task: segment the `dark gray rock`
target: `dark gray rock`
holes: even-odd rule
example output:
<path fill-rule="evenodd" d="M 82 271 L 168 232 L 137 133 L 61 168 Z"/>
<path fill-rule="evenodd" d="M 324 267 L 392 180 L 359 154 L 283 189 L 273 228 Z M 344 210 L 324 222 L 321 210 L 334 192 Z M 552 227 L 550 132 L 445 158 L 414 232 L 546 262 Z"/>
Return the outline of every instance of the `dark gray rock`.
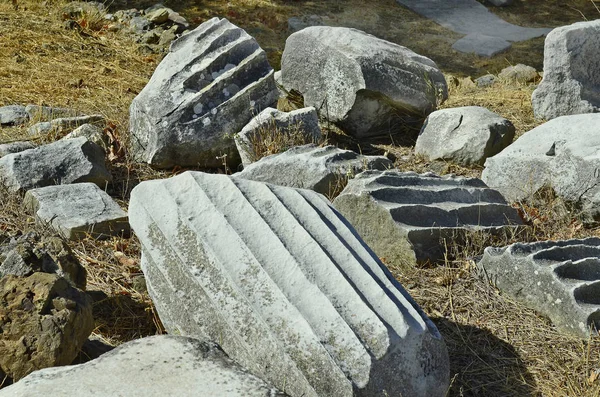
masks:
<path fill-rule="evenodd" d="M 370 247 L 379 255 L 392 263 L 410 267 L 416 263 L 435 262 L 444 259 L 444 240 L 449 239 L 458 243 L 469 232 L 499 233 L 522 224 L 516 210 L 508 205 L 500 193 L 488 188 L 480 179 L 448 176 L 442 177 L 431 174 L 418 174 L 411 172 L 385 171 L 365 171 L 349 181 L 345 189 L 333 202 L 336 209 L 350 221 Z"/>
<path fill-rule="evenodd" d="M 32 149 L 7 155 L 0 158 L 0 181 L 12 191 L 26 191 L 33 188 L 61 184 L 67 184 L 83 182 L 92 182 L 103 188 L 112 178 L 105 165 L 104 149 L 82 137 L 58 141 Z"/>
<path fill-rule="evenodd" d="M 381 396 L 445 396 L 449 381 L 448 355 L 444 343 L 435 326 L 348 224 L 321 195 L 308 190 L 288 188 L 221 175 L 187 172 L 172 178 L 143 182 L 133 189 L 130 205 L 130 221 L 142 245 L 142 265 L 149 291 L 162 321 L 170 333 L 208 338 L 218 342 L 228 355 L 253 373 L 293 396 Z"/>
<path fill-rule="evenodd" d="M 219 167 L 222 162 L 217 157 L 227 154 L 232 163 L 238 158 L 232 136 L 244 127 L 256 113 L 277 101 L 278 94 L 273 77 L 273 71 L 268 62 L 265 53 L 247 33 L 224 19 L 213 18 L 172 43 L 169 52 L 159 65 L 148 84 L 133 101 L 130 109 L 131 151 L 135 158 L 159 168 L 165 168 L 177 165 Z"/>
<path fill-rule="evenodd" d="M 66 279 L 74 287 L 84 290 L 86 286 L 86 270 L 79 262 L 67 244 L 61 239 L 57 237 L 45 237 L 40 239 L 36 233 L 28 233 L 12 240 L 6 244 L 0 246 L 0 278 L 6 275 L 29 276 L 36 272 L 41 272 L 55 274 Z"/>
<path fill-rule="evenodd" d="M 0 341 L 0 370 L 15 381 L 38 369 L 70 364 L 94 328 L 91 303 L 83 292 L 71 286 L 65 279 L 53 274 L 37 272 L 27 277 L 20 277 L 9 275 L 0 278 Z"/>
<path fill-rule="evenodd" d="M 92 183 L 78 183 L 76 184 L 49 186 L 29 190 L 25 195 L 24 204 L 28 210 L 35 214 L 36 222 L 49 226 L 66 239 L 75 240 L 90 236 L 96 239 L 112 236 L 122 236 L 130 233 L 127 215 L 111 197 L 96 185 Z"/>
<path fill-rule="evenodd" d="M 259 146 L 269 145 L 273 142 L 287 142 L 316 143 L 320 141 L 322 137 L 321 130 L 318 123 L 318 116 L 316 111 L 313 107 L 299 109 L 289 112 L 282 112 L 276 109 L 268 107 L 250 121 L 239 133 L 234 136 L 235 143 L 241 159 L 243 166 L 246 167 L 261 158 L 257 156 L 255 144 Z"/>
<path fill-rule="evenodd" d="M 0 157 L 2 157 L 9 154 L 21 152 L 25 150 L 31 149 L 35 148 L 35 145 L 29 141 L 20 141 L 4 144 L 0 144 Z"/>
<path fill-rule="evenodd" d="M 406 48 L 354 29 L 322 26 L 306 28 L 288 37 L 281 62 L 282 78 L 285 89 L 299 91 L 304 97 L 304 105 L 316 108 L 320 113 L 339 125 L 345 132 L 358 137 L 387 134 L 393 131 L 400 118 L 425 116 L 435 109 L 438 103 L 447 98 L 447 86 L 444 76 L 433 61 Z"/>
<path fill-rule="evenodd" d="M 325 195 L 331 197 L 339 193 L 345 185 L 348 179 L 363 171 L 372 169 L 385 170 L 392 168 L 394 164 L 384 156 L 364 156 L 348 150 L 343 150 L 332 146 L 320 147 L 314 144 L 310 144 L 290 149 L 285 152 L 266 157 L 248 166 L 241 172 L 234 175 L 236 177 L 291 187 L 309 189 Z"/>
<path fill-rule="evenodd" d="M 496 83 L 497 77 L 491 74 L 487 74 L 476 79 L 475 82 L 478 87 L 483 88 L 491 86 Z"/>
<path fill-rule="evenodd" d="M 476 106 L 441 109 L 429 115 L 422 128 L 415 146 L 415 152 L 422 155 L 431 160 L 446 160 L 463 165 L 483 165 L 486 159 L 497 154 L 513 142 L 515 131 L 515 127 L 510 121 L 485 108 Z"/>
<path fill-rule="evenodd" d="M 579 336 L 586 339 L 590 338 L 590 326 L 595 331 L 600 329 L 600 245 L 600 238 L 589 238 L 582 240 L 550 241 L 525 244 L 519 243 L 501 248 L 488 247 L 477 265 L 482 275 L 491 281 L 503 292 L 550 318 L 554 325 L 561 331 Z"/>
<path fill-rule="evenodd" d="M 0 126 L 19 125 L 27 123 L 29 120 L 29 116 L 25 110 L 25 106 L 15 105 L 9 105 L 0 107 Z"/>
<path fill-rule="evenodd" d="M 159 397 L 170 396 L 187 397 L 208 396 L 231 397 L 282 397 L 286 395 L 250 373 L 230 359 L 216 344 L 192 338 L 165 335 L 143 338 L 126 343 L 90 362 L 81 365 L 40 370 L 33 373 L 19 382 L 0 391 L 0 397 L 50 396 L 55 397 L 69 397 L 75 395 L 83 395 L 93 397 L 122 396 L 135 397 Z"/>
<path fill-rule="evenodd" d="M 129 28 L 132 33 L 141 35 L 150 30 L 152 26 L 152 22 L 143 16 L 135 16 L 128 21 Z"/>
<path fill-rule="evenodd" d="M 599 178 L 600 160 L 600 135 L 597 130 L 600 123 L 600 114 L 583 114 L 556 118 L 543 124 L 524 134 L 500 153 L 487 159 L 482 178 L 488 186 L 498 190 L 511 202 L 529 199 L 543 186 L 548 186 L 554 189 L 559 197 L 576 205 L 581 216 L 587 221 L 600 220 L 600 182 Z"/>
<path fill-rule="evenodd" d="M 560 116 L 587 113 L 600 112 L 600 69 L 598 65 L 600 58 L 600 20 L 586 22 L 580 22 L 555 29 L 546 38 L 544 49 L 544 68 L 543 79 L 532 95 L 533 110 L 536 117 L 549 120 Z"/>

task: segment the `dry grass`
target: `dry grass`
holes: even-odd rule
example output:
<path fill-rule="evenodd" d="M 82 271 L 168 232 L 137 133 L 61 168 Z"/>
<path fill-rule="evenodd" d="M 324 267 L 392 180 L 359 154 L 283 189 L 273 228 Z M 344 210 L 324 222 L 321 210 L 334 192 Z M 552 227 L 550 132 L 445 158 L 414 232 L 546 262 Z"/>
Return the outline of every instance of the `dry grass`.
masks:
<path fill-rule="evenodd" d="M 570 209 L 547 190 L 530 202 L 516 204 L 529 223 L 521 234 L 488 240 L 475 233 L 460 245 L 448 244 L 448 261 L 442 266 L 401 271 L 389 264 L 395 275 L 438 326 L 446 341 L 451 359 L 452 383 L 449 396 L 600 396 L 600 381 L 592 375 L 600 368 L 600 339 L 583 340 L 559 334 L 548 321 L 502 294 L 476 276 L 473 261 L 486 245 L 502 245 L 518 240 L 527 241 L 600 235 L 597 229 L 585 229 Z M 12 2 L 0 1 L 0 105 L 33 103 L 73 108 L 85 113 L 101 113 L 108 119 L 110 132 L 123 143 L 127 138 L 129 104 L 146 83 L 160 59 L 159 55 L 139 56 L 136 44 L 124 36 L 109 32 L 91 20 L 80 25 L 83 29 L 64 29 L 59 8 L 65 1 L 18 0 L 19 10 L 14 10 Z M 509 52 L 488 60 L 451 52 L 448 43 L 454 35 L 398 6 L 394 0 L 376 0 L 365 9 L 363 0 L 307 2 L 270 0 L 194 1 L 185 0 L 164 2 L 197 23 L 214 16 L 225 16 L 254 34 L 276 64 L 280 56 L 286 34 L 286 21 L 289 16 L 317 14 L 331 17 L 336 24 L 358 27 L 377 26 L 375 34 L 396 41 L 433 58 L 446 72 L 477 77 L 488 72 L 497 73 L 502 67 L 521 62 L 540 68 L 542 39 L 518 44 Z M 96 334 L 115 344 L 163 331 L 147 294 L 134 289 L 135 278 L 140 274 L 140 246 L 136 238 L 98 241 L 89 239 L 69 244 L 88 272 L 88 289 L 99 291 L 94 308 Z M 502 84 L 481 90 L 466 82 L 452 89 L 445 107 L 476 105 L 485 106 L 513 121 L 519 135 L 537 125 L 530 108 L 531 85 Z M 578 11 L 592 19 L 597 13 L 591 2 L 576 0 L 568 3 L 544 0 L 515 0 L 515 7 L 495 10 L 514 23 L 547 25 L 568 23 L 583 19 Z M 481 168 L 465 168 L 442 162 L 429 162 L 413 154 L 410 146 L 398 146 L 397 137 L 390 137 L 389 142 L 354 142 L 331 126 L 327 130 L 329 141 L 353 146 L 364 153 L 387 151 L 397 156 L 396 166 L 402 169 L 479 176 Z M 159 172 L 129 161 L 126 152 L 112 159 L 111 165 L 114 181 L 108 191 L 125 209 L 132 188 L 142 180 L 166 177 L 176 172 Z M 35 227 L 32 216 L 24 216 L 20 197 L 0 189 L 0 233 L 15 234 Z M 0 128 L 0 143 L 26 137 L 26 127 Z M 114 7 L 151 6 L 155 1 L 115 0 Z"/>

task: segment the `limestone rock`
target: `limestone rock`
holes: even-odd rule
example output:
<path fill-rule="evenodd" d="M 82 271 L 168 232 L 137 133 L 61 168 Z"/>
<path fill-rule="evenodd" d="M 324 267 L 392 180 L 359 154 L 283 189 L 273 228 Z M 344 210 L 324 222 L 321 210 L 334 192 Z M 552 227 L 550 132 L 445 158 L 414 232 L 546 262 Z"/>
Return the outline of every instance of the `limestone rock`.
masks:
<path fill-rule="evenodd" d="M 308 190 L 288 188 L 221 175 L 187 172 L 172 178 L 143 182 L 133 189 L 130 205 L 130 221 L 142 245 L 142 265 L 149 291 L 163 323 L 170 333 L 208 338 L 218 342 L 229 356 L 253 373 L 293 396 L 377 396 L 382 395 L 445 396 L 449 380 L 448 356 L 444 343 L 435 326 L 348 224 L 321 195 Z"/>
<path fill-rule="evenodd" d="M 240 155 L 243 166 L 245 167 L 258 160 L 255 145 L 256 143 L 260 146 L 273 142 L 285 140 L 282 136 L 290 137 L 287 140 L 307 142 L 317 142 L 322 138 L 321 130 L 318 123 L 318 117 L 315 109 L 310 107 L 287 112 L 282 112 L 273 108 L 267 108 L 254 118 L 234 137 L 236 146 Z"/>
<path fill-rule="evenodd" d="M 84 292 L 74 288 L 64 279 L 54 274 L 42 273 L 35 273 L 27 277 L 20 277 L 9 275 L 0 278 L 0 353 L 0 370 L 14 380 L 18 380 L 35 370 L 48 367 L 70 364 L 93 329 L 94 325 L 91 305 Z"/>
<path fill-rule="evenodd" d="M 0 144 L 0 157 L 2 157 L 9 154 L 16 153 L 29 149 L 36 148 L 30 141 L 20 141 L 4 144 Z"/>
<path fill-rule="evenodd" d="M 555 29 L 547 36 L 544 49 L 544 68 L 543 79 L 532 95 L 533 110 L 536 117 L 549 120 L 560 116 L 587 113 L 600 112 L 600 72 L 597 66 L 600 59 L 600 20 L 586 22 L 580 22 Z"/>
<path fill-rule="evenodd" d="M 27 105 L 25 109 L 31 120 L 47 121 L 59 118 L 70 118 L 75 117 L 82 116 L 79 112 L 73 109 L 67 108 L 34 105 L 30 104 L 31 105 Z"/>
<path fill-rule="evenodd" d="M 476 164 L 483 165 L 486 159 L 499 153 L 513 141 L 516 129 L 510 121 L 485 108 L 476 106 L 455 108 L 441 109 L 429 115 L 424 124 L 415 145 L 415 152 L 422 155 L 431 160 L 447 160 L 463 165 L 471 165 Z"/>
<path fill-rule="evenodd" d="M 502 69 L 498 76 L 502 80 L 515 82 L 522 83 L 528 83 L 536 81 L 539 77 L 539 75 L 533 67 L 522 64 L 519 64 Z"/>
<path fill-rule="evenodd" d="M 169 19 L 169 10 L 165 8 L 161 8 L 154 10 L 149 13 L 146 13 L 146 18 L 151 22 L 155 24 L 162 24 L 168 21 Z"/>
<path fill-rule="evenodd" d="M 50 186 L 29 190 L 25 195 L 24 204 L 35 216 L 38 223 L 48 225 L 66 239 L 75 240 L 91 236 L 95 238 L 105 238 L 109 236 L 120 236 L 129 234 L 129 227 L 127 215 L 110 196 L 93 183 L 79 183 L 75 184 Z"/>
<path fill-rule="evenodd" d="M 50 396 L 55 397 L 70 397 L 74 395 L 83 395 L 91 397 L 124 396 L 133 397 L 162 397 L 167 396 L 190 397 L 204 396 L 235 397 L 273 397 L 285 395 L 255 376 L 249 373 L 234 362 L 215 344 L 191 338 L 164 335 L 144 338 L 126 343 L 88 363 L 69 367 L 50 368 L 34 372 L 19 382 L 0 391 L 0 397 Z"/>
<path fill-rule="evenodd" d="M 188 166 L 220 166 L 220 161 L 215 157 L 227 154 L 233 162 L 238 156 L 232 136 L 243 128 L 255 114 L 277 101 L 278 93 L 273 77 L 273 70 L 269 64 L 265 53 L 254 39 L 241 29 L 224 19 L 213 18 L 172 43 L 169 52 L 156 69 L 150 81 L 138 96 L 134 99 L 130 108 L 130 125 L 132 137 L 132 153 L 137 160 L 144 161 L 156 167 L 165 168 L 177 165 Z"/>
<path fill-rule="evenodd" d="M 385 171 L 365 171 L 349 181 L 343 192 L 334 200 L 333 205 L 356 229 L 364 240 L 378 255 L 393 263 L 405 266 L 414 265 L 415 261 L 419 263 L 434 262 L 443 259 L 444 251 L 444 239 L 459 241 L 469 232 L 499 233 L 522 223 L 515 209 L 507 205 L 501 193 L 488 188 L 480 179 L 448 176 L 442 177 L 431 174 L 418 174 L 411 172 Z"/>
<path fill-rule="evenodd" d="M 343 150 L 332 146 L 320 147 L 314 144 L 310 144 L 289 149 L 288 151 L 266 157 L 248 166 L 241 172 L 233 176 L 236 177 L 279 185 L 313 190 L 329 197 L 340 192 L 348 179 L 361 172 L 369 169 L 386 170 L 393 167 L 393 163 L 384 156 L 364 156 L 348 150 Z"/>
<path fill-rule="evenodd" d="M 104 122 L 104 116 L 97 114 L 99 115 L 91 115 L 62 118 L 55 118 L 48 122 L 44 122 L 38 123 L 29 128 L 29 134 L 32 135 L 46 134 L 52 132 L 60 133 L 66 131 L 71 131 L 85 124 L 98 123 Z"/>
<path fill-rule="evenodd" d="M 17 238 L 13 238 L 6 245 L 0 245 L 0 278 L 9 274 L 17 276 L 29 276 L 36 272 L 42 272 L 54 274 L 64 278 L 74 287 L 85 290 L 86 286 L 86 270 L 79 262 L 69 247 L 60 237 L 45 237 L 41 238 L 36 234 L 31 232 Z"/>
<path fill-rule="evenodd" d="M 600 329 L 600 303 L 598 299 L 600 284 L 600 238 L 589 238 L 582 240 L 550 241 L 525 244 L 519 243 L 501 248 L 489 247 L 485 249 L 483 257 L 477 265 L 483 277 L 487 277 L 503 292 L 545 315 L 549 317 L 555 326 L 562 331 L 588 339 L 591 326 L 596 330 Z"/>
<path fill-rule="evenodd" d="M 71 139 L 81 137 L 85 137 L 85 138 L 103 148 L 105 152 L 108 152 L 109 145 L 108 138 L 104 132 L 104 130 L 98 126 L 93 124 L 83 124 L 68 134 L 61 139 Z"/>
<path fill-rule="evenodd" d="M 600 220 L 600 184 L 598 179 L 600 166 L 600 135 L 597 128 L 600 123 L 600 114 L 583 114 L 556 118 L 543 124 L 524 134 L 500 153 L 486 161 L 482 178 L 487 185 L 498 190 L 511 202 L 527 199 L 544 186 L 551 186 L 560 197 L 577 205 L 586 221 Z"/>
<path fill-rule="evenodd" d="M 92 182 L 104 188 L 106 184 L 112 178 L 105 166 L 104 149 L 82 137 L 62 141 L 58 141 L 32 149 L 0 157 L 0 180 L 12 191 L 25 191 L 33 188 L 59 184 L 67 184 L 83 182 Z"/>
<path fill-rule="evenodd" d="M 304 96 L 304 104 L 315 108 L 350 134 L 359 137 L 391 133 L 399 115 L 424 117 L 436 108 L 438 102 L 447 98 L 447 85 L 444 77 L 433 61 L 406 48 L 370 35 L 358 30 L 347 28 L 318 26 L 306 28 L 288 37 L 281 62 L 283 83 L 287 91 L 296 90 Z"/>
<path fill-rule="evenodd" d="M 0 126 L 17 125 L 25 124 L 29 121 L 29 117 L 26 111 L 24 106 L 16 105 L 9 105 L 0 107 Z"/>
<path fill-rule="evenodd" d="M 491 74 L 487 74 L 485 75 L 480 77 L 475 80 L 476 85 L 481 88 L 483 88 L 491 86 L 496 83 L 497 77 Z"/>

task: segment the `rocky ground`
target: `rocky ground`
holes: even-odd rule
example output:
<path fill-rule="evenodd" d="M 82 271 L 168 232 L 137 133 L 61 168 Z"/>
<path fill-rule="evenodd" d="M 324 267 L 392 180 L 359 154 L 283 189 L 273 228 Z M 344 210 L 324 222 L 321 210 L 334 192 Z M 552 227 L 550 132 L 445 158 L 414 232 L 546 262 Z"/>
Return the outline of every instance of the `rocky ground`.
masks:
<path fill-rule="evenodd" d="M 408 269 L 387 261 L 391 271 L 436 324 L 445 339 L 449 352 L 452 377 L 449 396 L 587 396 L 600 395 L 600 344 L 597 337 L 583 340 L 560 333 L 549 321 L 502 294 L 475 276 L 474 258 L 489 244 L 501 246 L 512 242 L 599 236 L 599 229 L 585 227 L 553 193 L 547 192 L 530 202 L 517 205 L 528 226 L 517 234 L 491 239 L 476 233 L 460 244 L 447 246 L 446 259 L 442 265 Z M 100 114 L 108 121 L 103 131 L 111 137 L 108 147 L 112 180 L 107 191 L 126 211 L 131 189 L 143 180 L 168 177 L 183 171 L 178 167 L 158 171 L 133 161 L 127 151 L 129 107 L 134 97 L 141 91 L 165 53 L 159 48 L 133 41 L 131 33 L 112 29 L 92 17 L 70 19 L 63 11 L 64 1 L 22 1 L 0 3 L 0 106 L 15 104 L 48 105 L 75 109 L 84 114 Z M 449 82 L 449 96 L 442 108 L 476 105 L 487 107 L 513 122 L 518 136 L 541 123 L 532 116 L 531 94 L 539 80 L 528 82 L 506 80 L 481 88 L 473 81 L 489 72 L 496 75 L 509 64 L 525 63 L 541 71 L 543 39 L 532 39 L 490 59 L 451 52 L 449 40 L 454 34 L 397 5 L 394 0 L 379 0 L 365 10 L 362 1 L 292 2 L 238 0 L 225 3 L 220 1 L 165 3 L 195 25 L 215 16 L 223 16 L 249 31 L 267 52 L 272 65 L 278 68 L 290 17 L 315 14 L 333 20 L 333 24 L 356 27 L 408 47 L 435 60 Z M 87 290 L 93 298 L 92 314 L 95 322 L 93 336 L 113 345 L 164 332 L 141 278 L 139 243 L 134 235 L 129 238 L 87 239 L 69 243 L 71 251 L 87 272 Z M 514 7 L 494 11 L 512 23 L 533 26 L 557 26 L 598 16 L 594 2 L 580 0 L 566 3 L 557 1 L 515 1 Z M 391 153 L 397 169 L 481 176 L 481 166 L 459 166 L 414 155 L 412 146 L 396 135 L 382 141 L 358 142 L 330 131 L 327 140 L 353 149 L 359 144 L 378 154 Z M 43 236 L 51 232 L 36 225 L 18 193 L 1 190 L 0 234 L 15 237 L 33 229 Z M 24 126 L 0 128 L 0 144 L 26 139 L 47 144 L 61 137 L 46 133 L 31 137 L 27 130 L 39 120 L 31 120 Z M 148 7 L 152 2 L 115 1 L 111 8 Z M 227 163 L 212 172 L 230 173 Z"/>

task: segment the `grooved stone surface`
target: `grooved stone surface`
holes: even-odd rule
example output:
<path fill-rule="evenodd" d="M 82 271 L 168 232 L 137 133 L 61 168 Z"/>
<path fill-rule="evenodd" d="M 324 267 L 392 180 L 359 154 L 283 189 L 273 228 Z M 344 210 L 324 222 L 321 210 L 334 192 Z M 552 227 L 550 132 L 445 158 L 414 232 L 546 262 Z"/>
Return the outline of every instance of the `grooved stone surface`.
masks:
<path fill-rule="evenodd" d="M 431 174 L 419 174 L 411 172 L 385 171 L 365 171 L 349 181 L 343 192 L 332 203 L 352 224 L 377 255 L 398 264 L 410 264 L 441 260 L 444 254 L 443 239 L 448 237 L 458 241 L 466 232 L 475 231 L 497 233 L 508 227 L 515 227 L 522 223 L 515 209 L 508 206 L 500 193 L 488 188 L 480 179 L 448 176 L 442 177 Z"/>
<path fill-rule="evenodd" d="M 6 155 L 0 158 L 0 181 L 13 191 L 26 191 L 33 188 L 62 184 L 67 184 L 83 182 L 91 182 L 103 187 L 113 178 L 105 167 L 105 153 L 103 149 L 94 143 L 89 141 L 85 138 L 81 137 L 76 139 L 61 140 L 32 149 L 25 150 L 20 152 Z"/>
<path fill-rule="evenodd" d="M 137 160 L 146 162 L 156 167 L 165 168 L 177 165 L 186 166 L 221 166 L 221 162 L 216 157 L 227 153 L 230 164 L 239 158 L 232 138 L 233 134 L 238 133 L 256 114 L 276 102 L 279 95 L 267 57 L 254 38 L 225 19 L 213 18 L 173 42 L 168 53 L 158 66 L 148 84 L 133 101 L 130 108 L 130 127 L 132 135 L 132 152 Z"/>
<path fill-rule="evenodd" d="M 501 248 L 489 247 L 485 249 L 483 257 L 477 265 L 483 277 L 487 277 L 492 282 L 503 292 L 521 301 L 550 318 L 557 328 L 564 332 L 588 338 L 590 325 L 600 330 L 600 238 L 589 238 L 581 240 L 550 241 L 526 244 L 519 243 Z"/>
<path fill-rule="evenodd" d="M 49 225 L 65 238 L 73 240 L 85 238 L 88 234 L 95 238 L 127 234 L 129 233 L 129 225 L 127 219 L 127 215 L 110 196 L 93 183 L 80 183 L 76 184 L 51 186 L 29 190 L 25 195 L 24 204 L 30 211 L 34 213 L 38 222 Z"/>
<path fill-rule="evenodd" d="M 249 165 L 241 172 L 234 175 L 235 177 L 271 183 L 279 185 L 314 190 L 329 197 L 339 192 L 348 178 L 367 169 L 387 170 L 393 167 L 393 163 L 384 156 L 363 156 L 349 150 L 344 150 L 331 146 L 322 147 L 312 144 L 292 148 L 285 152 L 269 156 Z"/>
<path fill-rule="evenodd" d="M 249 373 L 234 362 L 215 344 L 191 338 L 164 335 L 148 337 L 126 343 L 90 362 L 79 365 L 44 369 L 35 372 L 13 385 L 0 390 L 0 397 L 22 397 L 37 396 L 70 397 L 75 395 L 105 397 L 113 396 L 142 397 L 163 397 L 167 396 L 188 397 L 208 396 L 239 397 L 272 397 L 285 395 L 255 376 Z"/>
<path fill-rule="evenodd" d="M 143 182 L 133 190 L 130 205 L 130 221 L 142 245 L 142 268 L 147 279 L 148 290 L 169 333 L 209 338 L 219 343 L 228 355 L 253 373 L 293 396 L 382 396 L 386 392 L 391 396 L 445 396 L 449 380 L 449 365 L 445 345 L 435 326 L 348 224 L 321 195 L 311 191 L 277 186 L 220 175 L 188 172 L 169 179 Z"/>

